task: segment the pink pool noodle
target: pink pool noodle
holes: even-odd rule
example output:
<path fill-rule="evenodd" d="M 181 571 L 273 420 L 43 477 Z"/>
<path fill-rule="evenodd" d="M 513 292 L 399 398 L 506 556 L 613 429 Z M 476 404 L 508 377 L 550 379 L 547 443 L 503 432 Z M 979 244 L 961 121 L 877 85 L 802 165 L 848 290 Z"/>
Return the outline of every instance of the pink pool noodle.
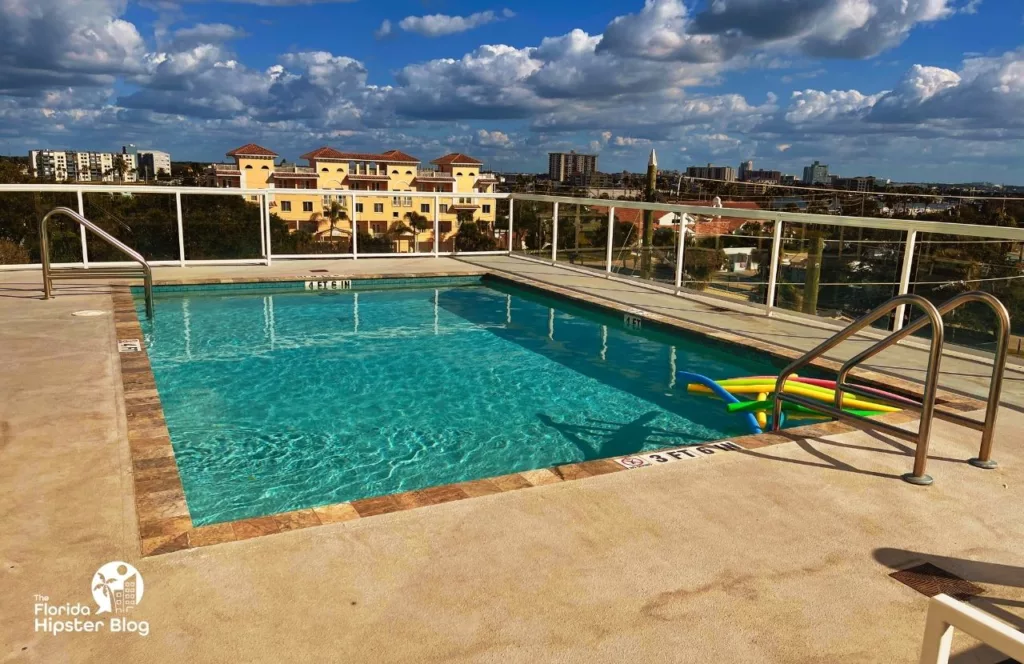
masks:
<path fill-rule="evenodd" d="M 872 387 L 864 386 L 859 385 L 860 389 L 904 403 L 909 404 L 915 404 L 915 402 L 905 397 Z M 836 385 L 834 380 L 798 377 L 791 379 L 795 382 L 819 386 L 834 390 Z"/>

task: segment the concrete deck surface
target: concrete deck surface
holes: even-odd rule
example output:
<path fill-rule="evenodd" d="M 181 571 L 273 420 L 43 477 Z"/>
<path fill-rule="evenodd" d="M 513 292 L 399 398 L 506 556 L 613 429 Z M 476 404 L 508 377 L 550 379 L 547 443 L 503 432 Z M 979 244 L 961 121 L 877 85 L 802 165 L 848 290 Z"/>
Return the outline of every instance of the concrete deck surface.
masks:
<path fill-rule="evenodd" d="M 0 285 L 0 506 L 5 535 L 0 542 L 4 598 L 0 605 L 1 660 L 41 662 L 284 662 L 915 662 L 924 627 L 925 597 L 888 577 L 893 568 L 924 559 L 985 586 L 987 594 L 975 604 L 1024 628 L 1023 414 L 1004 408 L 994 450 L 1001 467 L 985 472 L 962 462 L 977 452 L 977 435 L 936 420 L 928 471 L 937 479 L 930 488 L 913 487 L 896 479 L 912 465 L 905 444 L 862 432 L 596 477 L 154 557 L 140 559 L 112 317 L 78 318 L 69 314 L 82 308 L 111 311 L 110 298 L 99 288 L 75 284 L 78 294 L 40 303 L 36 285 Z M 145 595 L 133 618 L 150 622 L 149 637 L 107 633 L 51 636 L 33 632 L 33 594 L 92 605 L 89 583 L 95 570 L 112 559 L 132 562 L 145 577 Z M 1001 659 L 958 636 L 959 662 L 989 662 Z"/>
<path fill-rule="evenodd" d="M 479 257 L 461 257 L 462 261 L 490 270 L 514 274 L 538 281 L 628 304 L 661 314 L 686 320 L 770 342 L 786 348 L 804 351 L 812 348 L 834 334 L 836 328 L 817 327 L 795 320 L 776 316 L 767 317 L 761 313 L 746 313 L 723 309 L 691 299 L 651 290 L 642 286 L 604 278 L 600 273 L 589 275 L 565 268 L 507 256 L 483 256 Z M 941 363 L 941 387 L 986 401 L 991 380 L 992 370 L 991 360 L 956 357 L 946 353 Z M 924 350 L 901 344 L 880 353 L 863 364 L 865 368 L 923 383 L 928 354 Z M 1010 366 L 1004 376 L 1002 403 L 1006 406 L 1024 409 L 1024 370 Z M 837 360 L 848 359 L 875 342 L 879 338 L 857 335 L 825 354 L 826 358 Z"/>

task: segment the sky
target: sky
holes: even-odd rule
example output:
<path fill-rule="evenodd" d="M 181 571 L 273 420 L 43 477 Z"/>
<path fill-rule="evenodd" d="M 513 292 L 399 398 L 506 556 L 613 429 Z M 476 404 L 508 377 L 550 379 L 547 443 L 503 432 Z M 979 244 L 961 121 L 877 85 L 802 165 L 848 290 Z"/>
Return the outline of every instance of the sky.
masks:
<path fill-rule="evenodd" d="M 600 171 L 642 170 L 653 147 L 664 170 L 709 163 L 738 166 L 740 161 L 797 175 L 814 159 L 845 176 L 869 174 L 900 181 L 1024 183 L 1024 2 L 1013 0 L 528 0 L 509 2 L 446 0 L 237 0 L 214 2 L 195 0 L 0 0 L 0 154 L 22 154 L 37 148 L 111 151 L 127 143 L 168 151 L 174 160 L 225 161 L 224 153 L 248 142 L 260 143 L 291 161 L 323 144 L 347 151 L 403 150 L 427 162 L 452 150 L 474 155 L 495 171 L 545 172 L 548 151 L 597 152 Z"/>

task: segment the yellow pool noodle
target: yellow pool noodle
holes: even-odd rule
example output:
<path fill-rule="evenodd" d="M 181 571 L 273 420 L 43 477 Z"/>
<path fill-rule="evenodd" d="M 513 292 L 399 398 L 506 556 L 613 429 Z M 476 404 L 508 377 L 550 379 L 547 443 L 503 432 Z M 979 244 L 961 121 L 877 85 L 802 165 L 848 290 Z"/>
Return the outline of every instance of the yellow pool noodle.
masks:
<path fill-rule="evenodd" d="M 834 391 L 823 388 L 797 383 L 787 383 L 784 388 L 784 392 L 805 396 L 809 398 L 828 403 L 834 403 Z M 887 412 L 900 412 L 899 408 L 869 402 L 854 398 L 844 393 L 842 407 L 849 408 Z M 758 394 L 764 392 L 774 392 L 775 384 L 762 384 L 760 385 L 722 386 L 732 394 Z M 692 383 L 687 386 L 688 391 L 697 393 L 710 394 L 711 390 L 703 385 Z"/>
<path fill-rule="evenodd" d="M 766 411 L 759 411 L 755 413 L 756 419 L 759 427 L 763 430 L 767 429 L 767 416 Z M 767 401 L 767 393 L 762 392 L 757 394 L 757 401 Z"/>

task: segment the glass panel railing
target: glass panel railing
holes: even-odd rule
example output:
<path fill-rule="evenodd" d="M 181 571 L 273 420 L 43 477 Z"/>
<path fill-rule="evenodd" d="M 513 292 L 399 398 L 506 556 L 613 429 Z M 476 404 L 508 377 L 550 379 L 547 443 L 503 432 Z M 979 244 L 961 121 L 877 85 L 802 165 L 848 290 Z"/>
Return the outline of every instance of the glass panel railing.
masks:
<path fill-rule="evenodd" d="M 259 258 L 265 253 L 264 242 L 261 237 L 260 208 L 260 198 L 255 196 L 182 194 L 181 199 L 185 260 L 234 260 Z M 286 236 L 288 232 L 287 226 L 277 213 L 278 208 L 271 208 L 271 244 L 275 238 Z"/>
<path fill-rule="evenodd" d="M 271 242 L 273 255 L 289 256 L 302 255 L 350 255 L 352 250 L 351 197 L 340 194 L 319 196 L 313 207 L 313 212 L 293 214 L 294 207 L 289 200 L 288 210 L 283 210 L 282 201 L 276 201 L 271 216 Z"/>
<path fill-rule="evenodd" d="M 495 206 L 495 200 L 491 199 L 468 197 L 458 197 L 454 206 L 455 226 L 456 226 L 454 247 L 455 253 L 468 253 L 494 251 L 507 247 L 507 202 L 505 212 L 505 228 L 496 227 L 497 216 Z M 504 238 L 504 243 L 500 242 Z"/>
<path fill-rule="evenodd" d="M 962 292 L 980 290 L 994 295 L 1009 309 L 1011 325 L 1010 335 L 1011 361 L 1024 362 L 1024 276 L 1021 271 L 1024 243 L 919 232 L 916 242 L 909 291 L 923 296 L 938 306 Z M 996 328 L 992 313 L 982 304 L 970 303 L 944 316 L 946 342 L 972 349 L 993 352 L 996 340 Z M 907 311 L 907 319 L 918 314 Z M 919 334 L 928 335 L 927 329 Z"/>
<path fill-rule="evenodd" d="M 535 257 L 541 257 L 543 253 L 542 248 L 550 236 L 550 224 L 551 204 L 534 201 L 516 201 L 514 208 L 513 231 L 513 254 Z M 548 244 L 548 256 L 550 256 L 550 244 Z"/>
<path fill-rule="evenodd" d="M 607 208 L 602 209 L 595 206 L 565 204 L 560 207 L 558 241 L 557 261 L 580 267 L 585 267 L 604 272 L 606 267 L 607 228 Z"/>
<path fill-rule="evenodd" d="M 83 194 L 84 216 L 125 244 L 140 253 L 147 261 L 176 260 L 180 259 L 177 222 L 176 202 L 174 194 L 141 194 L 129 191 L 114 193 L 88 192 Z M 130 260 L 119 250 L 93 234 L 87 234 L 87 245 L 90 262 L 121 261 Z"/>
<path fill-rule="evenodd" d="M 713 220 L 709 222 L 694 224 L 684 252 L 684 258 L 682 286 L 687 289 L 701 290 L 708 294 L 750 304 L 766 304 L 772 247 L 774 222 L 748 221 L 738 220 Z"/>
<path fill-rule="evenodd" d="M 77 211 L 77 198 L 75 192 L 0 192 L 0 265 L 25 264 L 38 264 L 40 260 L 38 224 L 42 217 L 56 207 L 63 206 Z M 51 262 L 58 263 L 82 261 L 81 238 L 78 225 L 61 217 L 52 219 L 48 226 Z"/>
<path fill-rule="evenodd" d="M 777 307 L 797 312 L 834 319 L 852 320 L 868 312 L 897 294 L 906 233 L 897 231 L 804 224 L 786 220 L 784 242 L 780 252 L 775 303 Z M 891 326 L 891 318 L 882 318 L 875 326 L 885 328 Z"/>
<path fill-rule="evenodd" d="M 628 208 L 615 208 L 616 223 L 613 235 L 612 270 L 615 274 L 667 285 L 674 285 L 677 248 L 676 239 L 678 214 Z M 649 229 L 649 240 L 644 241 L 645 228 Z"/>

